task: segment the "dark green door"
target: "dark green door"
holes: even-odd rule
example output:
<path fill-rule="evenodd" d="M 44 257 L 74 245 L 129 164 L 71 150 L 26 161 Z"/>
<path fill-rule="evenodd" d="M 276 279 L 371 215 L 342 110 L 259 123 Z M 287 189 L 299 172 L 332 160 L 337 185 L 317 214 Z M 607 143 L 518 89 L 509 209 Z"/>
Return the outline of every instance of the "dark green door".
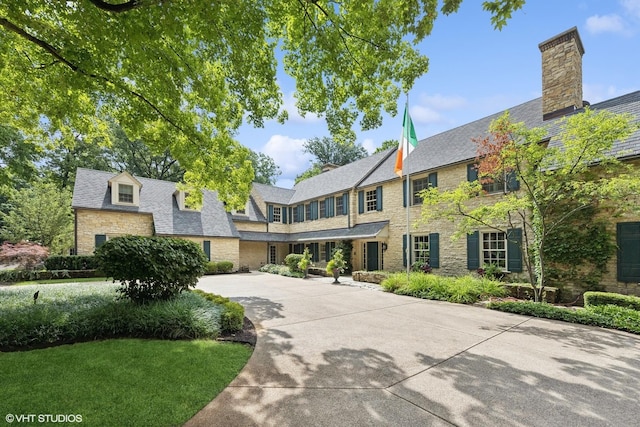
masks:
<path fill-rule="evenodd" d="M 379 269 L 378 258 L 379 260 L 379 254 L 378 250 L 379 246 L 378 242 L 366 242 L 366 255 L 367 271 L 373 271 Z"/>
<path fill-rule="evenodd" d="M 617 242 L 618 246 L 617 261 L 617 280 L 623 282 L 640 282 L 640 222 L 617 223 Z"/>

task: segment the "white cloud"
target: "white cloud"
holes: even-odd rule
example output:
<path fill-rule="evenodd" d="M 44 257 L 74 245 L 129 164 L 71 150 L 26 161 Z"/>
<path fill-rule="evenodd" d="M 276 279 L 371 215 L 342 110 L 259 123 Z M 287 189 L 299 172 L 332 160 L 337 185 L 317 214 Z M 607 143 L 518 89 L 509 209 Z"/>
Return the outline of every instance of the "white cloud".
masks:
<path fill-rule="evenodd" d="M 363 142 L 362 141 L 362 146 L 366 149 L 369 154 L 372 154 L 378 146 L 371 138 L 365 138 Z"/>
<path fill-rule="evenodd" d="M 446 96 L 441 94 L 429 95 L 421 94 L 418 99 L 418 103 L 410 107 L 410 113 L 414 123 L 422 124 L 449 123 L 451 122 L 443 112 L 461 109 L 466 107 L 468 103 L 466 99 L 460 96 L 455 95 L 451 96 Z"/>
<path fill-rule="evenodd" d="M 281 135 L 273 135 L 261 150 L 265 154 L 269 155 L 280 168 L 282 172 L 279 180 L 285 180 L 296 176 L 307 169 L 310 165 L 312 159 L 312 155 L 303 151 L 303 145 L 306 139 L 296 139 Z"/>
<path fill-rule="evenodd" d="M 620 2 L 624 9 L 626 15 L 630 15 L 631 17 L 636 19 L 640 19 L 640 0 L 623 0 Z"/>
<path fill-rule="evenodd" d="M 595 34 L 604 33 L 608 32 L 622 34 L 628 34 L 624 20 L 617 14 L 610 14 L 608 15 L 595 15 L 587 18 L 586 24 L 586 28 L 590 33 Z"/>
<path fill-rule="evenodd" d="M 620 89 L 615 86 L 611 85 L 607 86 L 606 85 L 590 84 L 583 84 L 583 98 L 587 101 L 593 104 L 609 99 L 617 97 L 630 92 L 629 90 Z"/>

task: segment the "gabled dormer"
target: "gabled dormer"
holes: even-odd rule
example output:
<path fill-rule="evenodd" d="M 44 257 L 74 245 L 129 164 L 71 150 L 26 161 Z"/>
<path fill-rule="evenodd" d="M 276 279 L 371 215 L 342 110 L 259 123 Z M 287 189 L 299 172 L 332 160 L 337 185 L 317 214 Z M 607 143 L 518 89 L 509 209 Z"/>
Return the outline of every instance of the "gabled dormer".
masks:
<path fill-rule="evenodd" d="M 201 210 L 196 206 L 190 205 L 188 200 L 190 192 L 188 190 L 184 190 L 178 189 L 174 193 L 178 206 L 181 211 L 191 211 L 196 212 Z"/>
<path fill-rule="evenodd" d="M 143 185 L 137 179 L 127 172 L 125 171 L 109 180 L 108 184 L 111 189 L 111 203 L 115 205 L 130 206 L 140 206 L 140 191 Z"/>

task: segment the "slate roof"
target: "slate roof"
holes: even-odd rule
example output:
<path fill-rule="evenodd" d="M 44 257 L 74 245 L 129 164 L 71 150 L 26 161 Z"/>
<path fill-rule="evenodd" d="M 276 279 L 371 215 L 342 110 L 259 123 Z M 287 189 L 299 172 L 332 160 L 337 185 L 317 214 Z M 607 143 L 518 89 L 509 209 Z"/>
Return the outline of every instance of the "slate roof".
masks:
<path fill-rule="evenodd" d="M 271 233 L 247 231 L 239 231 L 241 240 L 267 242 L 277 243 L 315 241 L 325 241 L 349 239 L 372 238 L 376 237 L 389 223 L 389 221 L 381 221 L 377 222 L 358 224 L 350 228 L 344 228 L 291 233 Z"/>
<path fill-rule="evenodd" d="M 235 221 L 248 221 L 267 222 L 267 220 L 257 205 L 253 197 L 250 196 L 245 208 L 245 214 L 232 214 L 232 219 Z"/>
<path fill-rule="evenodd" d="M 258 183 L 253 183 L 253 188 L 258 192 L 265 202 L 278 204 L 287 205 L 295 193 L 295 189 L 289 189 Z"/>
<path fill-rule="evenodd" d="M 72 201 L 72 208 L 95 209 L 113 211 L 145 213 L 152 215 L 156 234 L 161 235 L 227 237 L 239 237 L 239 234 L 231 219 L 231 215 L 225 211 L 223 204 L 219 201 L 215 192 L 205 190 L 203 194 L 203 205 L 201 211 L 181 211 L 173 194 L 176 190 L 176 183 L 145 178 L 136 177 L 142 185 L 140 192 L 140 207 L 130 206 L 112 205 L 111 200 L 111 190 L 108 185 L 108 180 L 120 174 L 81 168 L 78 167 Z"/>
<path fill-rule="evenodd" d="M 346 191 L 356 186 L 372 172 L 393 153 L 396 149 L 388 149 L 340 167 L 302 181 L 297 184 L 293 188 L 295 193 L 288 203 L 293 204 L 299 203 L 328 195 Z"/>

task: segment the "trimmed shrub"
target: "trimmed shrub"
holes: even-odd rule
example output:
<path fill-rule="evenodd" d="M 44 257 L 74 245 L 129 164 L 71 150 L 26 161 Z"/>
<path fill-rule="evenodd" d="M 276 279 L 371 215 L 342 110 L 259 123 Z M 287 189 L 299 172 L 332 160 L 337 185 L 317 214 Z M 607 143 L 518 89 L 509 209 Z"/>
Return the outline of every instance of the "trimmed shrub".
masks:
<path fill-rule="evenodd" d="M 40 271 L 32 270 L 0 270 L 0 283 L 11 283 L 23 281 L 43 280 L 84 278 L 99 277 L 101 273 L 96 270 L 44 270 Z"/>
<path fill-rule="evenodd" d="M 87 256 L 81 256 L 52 256 L 46 259 L 44 263 L 46 270 L 95 270 L 97 267 L 97 261 L 93 255 Z"/>
<path fill-rule="evenodd" d="M 291 272 L 301 272 L 301 271 L 298 267 L 298 265 L 302 260 L 305 257 L 301 254 L 289 254 L 285 257 L 284 262 L 289 268 Z"/>
<path fill-rule="evenodd" d="M 217 266 L 218 272 L 224 273 L 228 273 L 232 271 L 233 269 L 233 263 L 229 261 L 218 261 Z"/>
<path fill-rule="evenodd" d="M 619 294 L 615 293 L 599 292 L 592 292 L 584 292 L 584 303 L 585 307 L 590 307 L 610 305 L 618 306 L 640 311 L 640 297 Z"/>
<path fill-rule="evenodd" d="M 196 286 L 198 279 L 206 270 L 207 257 L 196 243 L 178 238 L 132 236 L 111 238 L 96 250 L 95 254 L 100 270 L 115 281 L 120 281 L 122 286 L 118 290 L 122 296 L 130 299 L 136 303 L 141 304 L 156 300 L 166 300 L 174 297 L 183 291 Z"/>
<path fill-rule="evenodd" d="M 218 272 L 218 263 L 213 261 L 209 261 L 206 266 L 206 273 L 209 274 L 217 274 Z"/>
<path fill-rule="evenodd" d="M 272 274 L 276 274 L 288 277 L 303 278 L 304 274 L 300 272 L 292 272 L 288 266 L 284 265 L 270 264 L 266 264 L 260 267 L 258 271 L 262 272 L 266 272 Z"/>
<path fill-rule="evenodd" d="M 227 298 L 215 294 L 207 293 L 196 288 L 193 292 L 216 304 L 224 307 L 220 317 L 221 332 L 226 333 L 232 333 L 237 332 L 243 329 L 244 317 L 244 307 L 239 303 L 231 301 Z"/>
<path fill-rule="evenodd" d="M 569 322 L 615 329 L 640 334 L 640 312 L 627 308 L 613 305 L 593 306 L 583 309 L 574 310 L 555 306 L 545 303 L 538 303 L 530 301 L 522 302 L 493 302 L 487 305 L 488 308 L 506 312 L 564 321 Z"/>

